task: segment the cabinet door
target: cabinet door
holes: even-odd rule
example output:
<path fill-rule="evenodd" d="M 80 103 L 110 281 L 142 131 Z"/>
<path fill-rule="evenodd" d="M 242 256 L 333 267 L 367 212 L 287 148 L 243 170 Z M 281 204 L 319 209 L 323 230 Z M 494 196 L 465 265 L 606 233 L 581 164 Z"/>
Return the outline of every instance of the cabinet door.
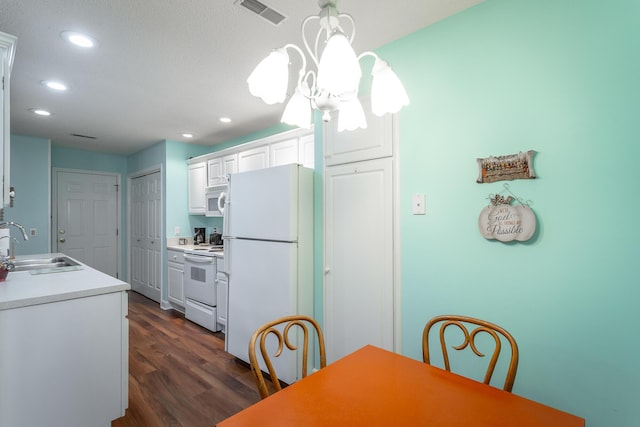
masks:
<path fill-rule="evenodd" d="M 9 204 L 10 178 L 10 76 L 14 57 L 17 38 L 11 35 L 0 32 L 0 79 L 2 83 L 0 86 L 0 208 Z"/>
<path fill-rule="evenodd" d="M 337 132 L 337 117 L 324 124 L 325 146 L 325 162 L 327 166 L 386 157 L 393 155 L 393 137 L 395 117 L 389 113 L 382 117 L 378 117 L 372 114 L 367 98 L 362 101 L 367 123 L 367 128 L 341 132 Z"/>
<path fill-rule="evenodd" d="M 263 146 L 243 151 L 238 154 L 238 172 L 243 172 L 265 168 L 269 167 L 269 146 Z"/>
<path fill-rule="evenodd" d="M 215 158 L 207 160 L 207 186 L 213 186 L 221 184 L 221 180 L 224 175 L 222 171 L 222 158 Z"/>
<path fill-rule="evenodd" d="M 228 182 L 227 176 L 234 173 L 238 172 L 238 154 L 235 153 L 222 157 L 222 178 L 223 176 L 222 182 L 224 183 Z"/>
<path fill-rule="evenodd" d="M 315 148 L 315 139 L 313 134 L 312 134 L 301 137 L 299 140 L 299 151 L 298 149 L 299 156 L 298 163 L 302 164 L 305 167 L 313 169 L 315 166 L 314 162 Z"/>
<path fill-rule="evenodd" d="M 325 168 L 325 253 L 324 322 L 328 362 L 332 362 L 367 344 L 371 344 L 393 351 L 394 337 L 393 214 L 392 157 Z"/>
<path fill-rule="evenodd" d="M 204 215 L 205 211 L 205 189 L 207 182 L 207 169 L 206 161 L 188 165 L 188 204 L 189 214 L 197 214 Z"/>
<path fill-rule="evenodd" d="M 298 138 L 294 138 L 287 140 L 271 144 L 270 145 L 270 166 L 273 167 L 287 164 L 298 163 Z"/>
<path fill-rule="evenodd" d="M 168 300 L 179 305 L 184 306 L 185 303 L 184 298 L 184 268 L 183 264 L 172 262 L 168 262 Z"/>

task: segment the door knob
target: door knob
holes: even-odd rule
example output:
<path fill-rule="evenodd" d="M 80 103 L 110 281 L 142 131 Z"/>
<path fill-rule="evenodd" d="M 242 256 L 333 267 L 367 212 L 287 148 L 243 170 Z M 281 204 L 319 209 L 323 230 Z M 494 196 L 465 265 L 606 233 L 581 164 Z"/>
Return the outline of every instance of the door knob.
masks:
<path fill-rule="evenodd" d="M 67 240 L 64 238 L 63 238 L 59 239 L 60 244 L 61 243 L 63 243 Z"/>

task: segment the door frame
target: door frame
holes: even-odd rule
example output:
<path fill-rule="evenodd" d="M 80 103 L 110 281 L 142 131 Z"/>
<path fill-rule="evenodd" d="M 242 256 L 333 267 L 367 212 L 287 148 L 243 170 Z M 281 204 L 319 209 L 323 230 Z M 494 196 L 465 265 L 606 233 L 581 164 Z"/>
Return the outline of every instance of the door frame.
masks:
<path fill-rule="evenodd" d="M 116 219 L 118 234 L 116 241 L 116 261 L 118 276 L 121 280 L 123 276 L 121 259 L 122 255 L 122 194 L 121 175 L 118 173 L 102 171 L 62 168 L 53 167 L 52 170 L 52 176 L 51 213 L 50 236 L 50 250 L 58 252 L 57 241 L 57 222 L 58 186 L 57 175 L 59 172 L 66 173 L 75 173 L 89 175 L 101 175 L 112 176 L 116 178 L 116 184 L 118 187 L 118 192 L 116 200 Z"/>
<path fill-rule="evenodd" d="M 166 285 L 165 281 L 166 279 L 165 268 L 167 261 L 166 251 L 165 212 L 165 188 L 164 169 L 162 164 L 157 164 L 147 168 L 132 172 L 127 175 L 127 226 L 126 239 L 127 255 L 126 259 L 127 267 L 127 283 L 131 283 L 131 261 L 132 256 L 131 247 L 131 193 L 132 180 L 140 177 L 158 172 L 160 173 L 161 195 L 161 210 L 160 214 L 161 232 L 161 240 L 163 243 L 163 247 L 161 259 L 160 284 L 160 304 L 162 308 L 166 295 L 165 289 Z"/>

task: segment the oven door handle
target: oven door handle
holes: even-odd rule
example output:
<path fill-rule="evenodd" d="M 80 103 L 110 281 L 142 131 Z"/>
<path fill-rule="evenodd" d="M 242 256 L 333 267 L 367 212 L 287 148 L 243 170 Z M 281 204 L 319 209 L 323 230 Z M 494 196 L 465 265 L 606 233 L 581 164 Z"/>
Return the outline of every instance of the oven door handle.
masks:
<path fill-rule="evenodd" d="M 215 262 L 215 257 L 203 256 L 190 256 L 187 254 L 184 255 L 185 260 L 187 260 L 195 263 L 204 264 L 211 264 Z"/>

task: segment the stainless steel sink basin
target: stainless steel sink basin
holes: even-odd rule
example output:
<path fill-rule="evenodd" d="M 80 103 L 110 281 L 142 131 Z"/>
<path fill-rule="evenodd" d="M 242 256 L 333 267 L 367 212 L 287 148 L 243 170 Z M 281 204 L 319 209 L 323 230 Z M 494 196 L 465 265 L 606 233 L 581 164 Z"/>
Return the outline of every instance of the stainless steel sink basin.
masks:
<path fill-rule="evenodd" d="M 33 274 L 40 274 L 66 271 L 70 271 L 82 269 L 82 265 L 74 260 L 65 256 L 58 256 L 60 257 L 46 258 L 23 259 L 17 260 L 13 260 L 14 268 L 10 270 L 14 272 L 25 271 L 29 271 Z"/>

